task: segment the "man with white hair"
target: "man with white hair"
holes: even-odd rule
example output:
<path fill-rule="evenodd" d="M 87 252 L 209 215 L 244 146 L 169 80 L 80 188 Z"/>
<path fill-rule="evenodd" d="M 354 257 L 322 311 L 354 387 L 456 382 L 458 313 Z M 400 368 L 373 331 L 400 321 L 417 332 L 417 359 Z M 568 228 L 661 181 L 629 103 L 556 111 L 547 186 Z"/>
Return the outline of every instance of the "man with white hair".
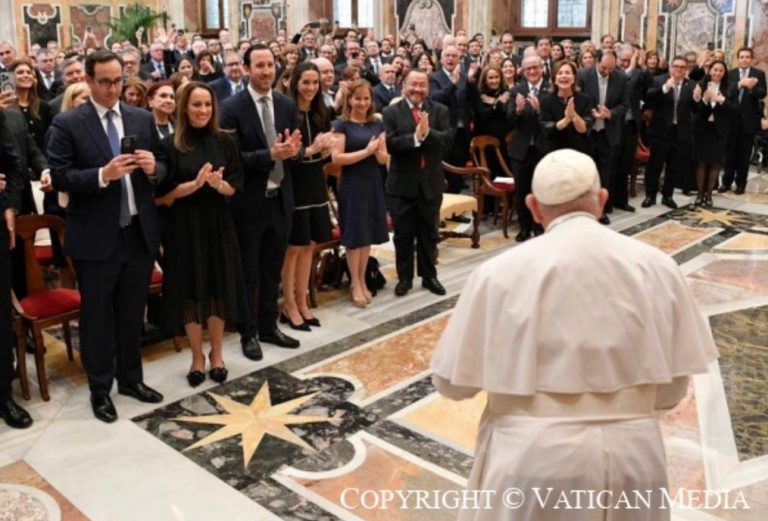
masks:
<path fill-rule="evenodd" d="M 576 519 L 604 519 L 608 504 L 612 518 L 624 521 L 669 521 L 669 504 L 664 510 L 663 493 L 668 484 L 664 448 L 657 420 L 657 410 L 672 408 L 686 395 L 690 374 L 705 373 L 718 356 L 709 327 L 674 260 L 655 248 L 598 224 L 608 192 L 600 187 L 597 168 L 590 156 L 566 148 L 545 156 L 537 166 L 527 204 L 547 232 L 482 264 L 468 279 L 431 363 L 435 388 L 449 399 L 468 399 L 484 389 L 489 395 L 481 421 L 474 465 L 467 486 L 468 490 L 498 491 L 489 500 L 491 508 L 462 510 L 459 520 L 510 520 L 502 492 L 514 486 L 527 498 L 512 516 L 527 521 L 562 521 Z M 574 512 L 556 505 L 564 495 L 574 502 L 573 491 L 597 492 L 608 498 L 593 511 Z M 619 497 L 652 491 L 647 504 L 621 505 Z"/>

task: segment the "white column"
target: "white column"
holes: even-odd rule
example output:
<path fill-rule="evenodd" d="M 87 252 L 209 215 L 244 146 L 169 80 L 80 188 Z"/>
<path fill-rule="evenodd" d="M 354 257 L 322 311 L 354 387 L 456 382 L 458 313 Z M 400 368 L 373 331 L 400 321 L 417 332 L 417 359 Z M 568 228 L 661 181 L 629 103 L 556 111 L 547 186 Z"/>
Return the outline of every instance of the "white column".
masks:
<path fill-rule="evenodd" d="M 604 1 L 592 1 L 592 35 L 591 39 L 598 49 L 600 48 L 600 36 L 610 32 L 610 2 Z"/>
<path fill-rule="evenodd" d="M 184 17 L 184 4 L 183 0 L 167 0 L 167 10 L 170 20 L 168 26 L 170 31 L 170 24 L 173 23 L 175 24 L 177 28 L 185 28 L 186 30 L 186 25 Z"/>
<path fill-rule="evenodd" d="M 4 13 L 3 17 L 4 21 L 0 24 L 0 42 L 5 41 L 11 42 L 17 50 L 17 53 L 24 48 L 23 42 L 17 41 L 16 22 L 17 13 L 15 11 L 14 0 L 0 0 L 0 12 Z M 21 16 L 20 12 L 17 16 Z"/>
<path fill-rule="evenodd" d="M 309 4 L 308 0 L 291 0 L 287 5 L 287 33 L 289 37 L 298 32 L 306 23 L 310 22 L 309 17 Z"/>
<path fill-rule="evenodd" d="M 467 26 L 462 28 L 466 30 L 468 39 L 478 32 L 486 35 L 489 40 L 492 26 L 491 21 L 491 15 L 492 1 L 488 0 L 486 1 L 470 1 L 469 21 Z M 456 8 L 458 9 L 458 2 L 456 2 Z M 462 29 L 460 26 L 455 29 Z"/>

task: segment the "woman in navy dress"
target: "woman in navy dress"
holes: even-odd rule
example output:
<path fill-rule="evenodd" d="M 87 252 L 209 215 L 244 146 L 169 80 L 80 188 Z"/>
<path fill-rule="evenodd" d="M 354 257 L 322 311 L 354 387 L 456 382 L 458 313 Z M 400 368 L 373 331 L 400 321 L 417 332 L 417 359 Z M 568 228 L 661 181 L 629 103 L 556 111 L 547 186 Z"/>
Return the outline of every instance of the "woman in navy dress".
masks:
<path fill-rule="evenodd" d="M 339 120 L 333 122 L 334 140 L 332 161 L 342 167 L 341 181 L 338 189 L 339 219 L 341 243 L 345 248 L 351 282 L 350 291 L 353 303 L 358 307 L 365 307 L 371 300 L 371 295 L 365 285 L 365 272 L 372 244 L 381 244 L 389 240 L 386 222 L 386 208 L 384 192 L 384 166 L 388 158 L 383 123 L 375 117 L 372 86 L 365 80 L 356 80 L 350 85 Z"/>

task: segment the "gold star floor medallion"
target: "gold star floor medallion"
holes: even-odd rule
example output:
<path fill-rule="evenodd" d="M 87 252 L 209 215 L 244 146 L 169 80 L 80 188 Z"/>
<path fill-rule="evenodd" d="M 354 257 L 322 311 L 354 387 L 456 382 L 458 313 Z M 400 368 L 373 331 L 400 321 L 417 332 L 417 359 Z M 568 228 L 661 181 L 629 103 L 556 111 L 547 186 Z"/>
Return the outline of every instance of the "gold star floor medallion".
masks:
<path fill-rule="evenodd" d="M 246 405 L 225 396 L 207 392 L 228 414 L 224 414 L 194 417 L 181 417 L 174 419 L 177 421 L 194 423 L 223 425 L 220 429 L 183 450 L 186 451 L 211 444 L 239 434 L 242 438 L 244 466 L 247 467 L 265 435 L 268 434 L 313 452 L 314 448 L 290 430 L 286 425 L 293 425 L 323 422 L 335 423 L 335 419 L 326 417 L 295 415 L 288 414 L 312 399 L 318 392 L 307 395 L 272 406 L 268 385 L 266 381 L 250 404 Z"/>
<path fill-rule="evenodd" d="M 729 210 L 714 212 L 703 208 L 699 208 L 694 211 L 688 211 L 686 217 L 693 219 L 698 220 L 700 224 L 705 224 L 713 222 L 720 223 L 733 228 L 735 223 L 744 222 L 749 222 L 749 220 L 743 217 L 731 214 Z"/>

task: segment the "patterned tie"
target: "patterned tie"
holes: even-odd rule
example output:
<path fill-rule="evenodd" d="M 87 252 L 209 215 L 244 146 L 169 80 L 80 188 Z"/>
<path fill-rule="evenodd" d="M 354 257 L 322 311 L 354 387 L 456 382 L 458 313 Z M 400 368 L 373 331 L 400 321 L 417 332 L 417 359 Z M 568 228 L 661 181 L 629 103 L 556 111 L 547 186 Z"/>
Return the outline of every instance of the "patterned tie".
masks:
<path fill-rule="evenodd" d="M 411 109 L 412 116 L 415 123 L 417 127 L 421 120 L 421 114 L 419 106 L 414 105 Z M 419 164 L 419 168 L 423 170 L 426 166 L 426 162 L 424 156 L 420 152 L 419 157 L 420 157 Z"/>
<path fill-rule="evenodd" d="M 119 224 L 122 229 L 130 224 L 131 218 L 129 208 L 128 197 L 127 180 L 126 176 L 120 177 L 121 191 L 121 199 L 119 219 Z M 120 141 L 118 132 L 113 120 L 113 118 L 116 114 L 114 110 L 110 110 L 106 112 L 107 128 L 107 136 L 113 156 L 120 155 Z"/>
<path fill-rule="evenodd" d="M 267 96 L 263 96 L 258 100 L 263 104 L 261 113 L 263 129 L 268 142 L 268 146 L 271 148 L 274 144 L 276 142 L 277 136 L 273 119 L 272 111 L 270 107 L 270 98 Z M 280 185 L 284 176 L 283 164 L 281 160 L 275 161 L 274 167 L 269 177 L 270 181 L 274 182 L 275 184 Z"/>

